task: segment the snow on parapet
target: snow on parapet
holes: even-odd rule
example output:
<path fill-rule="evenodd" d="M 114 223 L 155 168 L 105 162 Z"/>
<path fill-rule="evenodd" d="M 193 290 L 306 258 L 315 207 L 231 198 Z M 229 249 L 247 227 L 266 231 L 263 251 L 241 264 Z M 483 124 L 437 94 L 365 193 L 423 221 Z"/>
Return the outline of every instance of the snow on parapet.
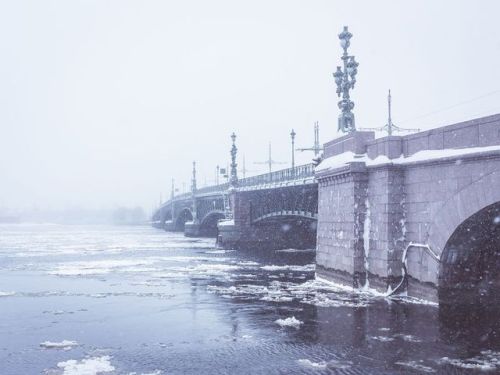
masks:
<path fill-rule="evenodd" d="M 350 163 L 356 161 L 360 161 L 364 162 L 366 155 L 364 154 L 356 154 L 350 151 L 324 159 L 315 169 L 315 172 L 319 172 L 328 170 L 335 169 L 347 166 Z"/>
<path fill-rule="evenodd" d="M 350 151 L 323 160 L 314 170 L 318 172 L 345 167 L 351 163 L 356 162 L 364 162 L 368 167 L 382 165 L 386 164 L 403 165 L 412 163 L 429 161 L 470 155 L 474 154 L 478 154 L 495 151 L 500 151 L 500 145 L 494 145 L 496 146 L 476 147 L 472 148 L 452 149 L 426 150 L 419 151 L 412 155 L 407 157 L 402 156 L 394 159 L 390 159 L 384 155 L 380 155 L 374 159 L 370 159 L 366 154 L 356 154 Z"/>

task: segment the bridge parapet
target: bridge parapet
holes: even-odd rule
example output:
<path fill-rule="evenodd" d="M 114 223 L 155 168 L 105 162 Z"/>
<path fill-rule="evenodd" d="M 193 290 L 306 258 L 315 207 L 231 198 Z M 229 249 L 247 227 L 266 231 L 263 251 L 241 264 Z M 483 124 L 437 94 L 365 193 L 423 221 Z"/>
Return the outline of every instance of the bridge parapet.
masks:
<path fill-rule="evenodd" d="M 238 187 L 249 187 L 253 186 L 266 185 L 274 183 L 278 183 L 310 178 L 314 179 L 314 166 L 312 163 L 299 166 L 293 168 L 289 168 L 255 176 L 245 178 L 238 181 Z"/>

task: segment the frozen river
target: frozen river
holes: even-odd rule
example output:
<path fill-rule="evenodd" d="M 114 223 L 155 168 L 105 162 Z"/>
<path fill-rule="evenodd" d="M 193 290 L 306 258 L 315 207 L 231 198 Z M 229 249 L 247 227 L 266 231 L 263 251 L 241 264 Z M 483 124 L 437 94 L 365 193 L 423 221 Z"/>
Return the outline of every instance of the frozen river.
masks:
<path fill-rule="evenodd" d="M 436 306 L 416 301 L 408 302 L 390 300 L 365 293 L 357 293 L 314 279 L 314 252 L 289 250 L 269 252 L 261 255 L 214 249 L 214 239 L 193 239 L 147 227 L 108 227 L 41 225 L 1 225 L 0 230 L 0 374 L 251 374 L 325 373 L 344 374 L 402 374 L 423 373 L 462 374 L 500 371 L 499 341 L 489 322 L 469 312 L 459 312 L 453 316 L 440 314 Z"/>

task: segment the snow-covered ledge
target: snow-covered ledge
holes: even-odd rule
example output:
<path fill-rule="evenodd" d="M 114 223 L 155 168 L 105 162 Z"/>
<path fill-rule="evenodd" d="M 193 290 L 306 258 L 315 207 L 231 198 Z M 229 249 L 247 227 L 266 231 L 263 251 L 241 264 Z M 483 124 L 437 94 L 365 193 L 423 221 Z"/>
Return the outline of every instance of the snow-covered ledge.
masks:
<path fill-rule="evenodd" d="M 497 154 L 500 152 L 500 145 L 495 146 L 475 147 L 471 148 L 451 149 L 427 150 L 418 151 L 414 154 L 407 157 L 401 156 L 399 158 L 389 159 L 386 155 L 381 155 L 371 160 L 367 154 L 356 154 L 350 151 L 325 159 L 315 168 L 316 173 L 320 173 L 345 167 L 354 162 L 364 162 L 367 167 L 374 167 L 384 165 L 404 165 L 431 162 L 450 159 L 456 160 L 461 157 L 466 158 L 480 155 Z"/>

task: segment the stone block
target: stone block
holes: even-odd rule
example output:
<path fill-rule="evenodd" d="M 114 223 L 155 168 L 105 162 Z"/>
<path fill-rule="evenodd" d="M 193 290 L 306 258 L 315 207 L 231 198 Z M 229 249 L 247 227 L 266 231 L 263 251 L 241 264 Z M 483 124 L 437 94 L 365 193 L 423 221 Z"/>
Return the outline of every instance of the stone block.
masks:
<path fill-rule="evenodd" d="M 442 131 L 440 130 L 435 130 L 437 131 L 432 131 L 429 133 L 428 140 L 428 145 L 429 149 L 436 149 L 436 150 L 445 148 L 444 147 L 444 135 Z"/>
<path fill-rule="evenodd" d="M 479 125 L 469 125 L 471 126 L 454 127 L 444 130 L 444 149 L 453 148 L 462 148 L 479 147 Z"/>
<path fill-rule="evenodd" d="M 479 125 L 479 146 L 483 147 L 484 146 L 500 145 L 500 118 L 497 119 L 490 122 Z"/>

